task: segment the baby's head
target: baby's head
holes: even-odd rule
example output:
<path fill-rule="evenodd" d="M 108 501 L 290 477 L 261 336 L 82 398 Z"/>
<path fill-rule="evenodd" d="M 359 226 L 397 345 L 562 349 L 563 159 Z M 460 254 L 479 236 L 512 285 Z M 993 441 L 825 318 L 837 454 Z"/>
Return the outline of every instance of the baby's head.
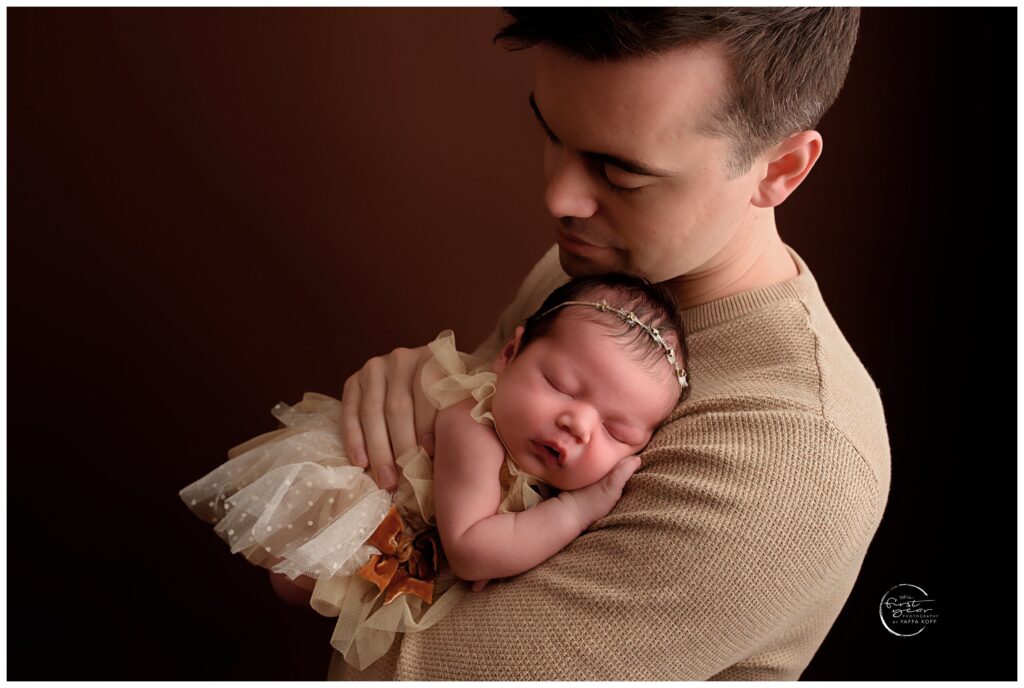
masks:
<path fill-rule="evenodd" d="M 686 370 L 685 344 L 676 304 L 669 290 L 628 275 L 608 274 L 577 278 L 555 290 L 503 348 L 493 365 L 499 376 L 491 407 L 498 433 L 521 469 L 565 491 L 584 487 L 604 477 L 622 458 L 639 452 L 689 389 L 680 384 L 679 373 Z M 627 320 L 629 311 L 634 314 L 638 325 Z M 673 350 L 670 355 L 659 339 Z"/>

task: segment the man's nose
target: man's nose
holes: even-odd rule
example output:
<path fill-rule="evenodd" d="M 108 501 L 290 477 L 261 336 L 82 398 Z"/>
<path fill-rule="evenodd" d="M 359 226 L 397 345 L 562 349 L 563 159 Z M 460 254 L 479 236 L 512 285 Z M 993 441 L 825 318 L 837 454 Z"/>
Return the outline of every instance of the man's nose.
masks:
<path fill-rule="evenodd" d="M 590 218 L 597 210 L 597 203 L 593 191 L 593 181 L 587 168 L 587 162 L 579 155 L 561 146 L 547 154 L 552 156 L 548 161 L 549 172 L 544 195 L 545 204 L 550 213 L 557 218 L 571 217 L 582 218 Z"/>

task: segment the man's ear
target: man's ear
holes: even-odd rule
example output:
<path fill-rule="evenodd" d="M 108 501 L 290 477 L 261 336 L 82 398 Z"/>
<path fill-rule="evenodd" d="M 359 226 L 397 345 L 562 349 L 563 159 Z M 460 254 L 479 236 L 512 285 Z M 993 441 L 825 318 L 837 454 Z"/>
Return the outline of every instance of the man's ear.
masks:
<path fill-rule="evenodd" d="M 780 205 L 802 182 L 811 170 L 822 152 L 823 142 L 819 131 L 808 130 L 793 135 L 768 152 L 768 166 L 766 175 L 758 184 L 751 199 L 752 205 L 763 208 L 770 208 Z"/>
<path fill-rule="evenodd" d="M 524 327 L 518 326 L 515 331 L 512 338 L 505 344 L 497 356 L 492 366 L 494 372 L 499 373 L 511 362 L 518 353 L 521 340 L 524 331 Z"/>

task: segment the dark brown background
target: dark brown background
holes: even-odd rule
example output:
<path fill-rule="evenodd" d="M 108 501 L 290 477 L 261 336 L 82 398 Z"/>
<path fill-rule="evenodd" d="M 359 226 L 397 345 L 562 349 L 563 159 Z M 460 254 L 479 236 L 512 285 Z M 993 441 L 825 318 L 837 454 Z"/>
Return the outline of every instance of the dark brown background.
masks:
<path fill-rule="evenodd" d="M 268 409 L 309 389 L 339 395 L 343 380 L 373 354 L 424 342 L 448 326 L 466 349 L 476 345 L 553 236 L 541 202 L 541 136 L 527 107 L 532 57 L 502 52 L 489 41 L 501 18 L 497 10 L 10 9 L 8 15 L 8 658 L 10 679 L 320 679 L 326 673 L 333 620 L 276 601 L 264 573 L 235 556 L 179 501 L 176 491 L 224 460 L 227 448 L 274 426 Z M 882 391 L 891 437 L 893 465 L 890 504 L 850 600 L 804 679 L 1015 679 L 1014 369 L 1013 300 L 1016 10 L 868 9 L 846 88 L 821 125 L 826 151 L 808 181 L 777 213 L 782 235 L 810 264 L 839 324 Z M 895 638 L 882 629 L 877 612 L 882 593 L 899 582 L 920 585 L 937 601 L 941 622 L 915 638 Z"/>

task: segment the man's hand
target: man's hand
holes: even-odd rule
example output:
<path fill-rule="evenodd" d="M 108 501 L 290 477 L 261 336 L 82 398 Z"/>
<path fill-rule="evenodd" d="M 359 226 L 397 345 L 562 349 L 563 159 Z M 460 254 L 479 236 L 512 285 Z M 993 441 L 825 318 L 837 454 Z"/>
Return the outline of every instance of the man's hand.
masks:
<path fill-rule="evenodd" d="M 585 529 L 596 521 L 609 513 L 621 497 L 624 485 L 641 464 L 640 457 L 631 456 L 623 459 L 603 478 L 592 484 L 576 490 L 561 492 L 557 498 L 574 503 L 580 519 L 581 530 Z"/>
<path fill-rule="evenodd" d="M 420 444 L 433 456 L 433 427 L 436 410 L 423 395 L 420 383 L 420 373 L 431 352 L 426 345 L 414 349 L 398 348 L 385 356 L 372 358 L 345 382 L 341 403 L 342 409 L 341 430 L 344 447 L 353 465 L 369 468 L 379 488 L 393 489 L 398 485 L 394 458 Z"/>

